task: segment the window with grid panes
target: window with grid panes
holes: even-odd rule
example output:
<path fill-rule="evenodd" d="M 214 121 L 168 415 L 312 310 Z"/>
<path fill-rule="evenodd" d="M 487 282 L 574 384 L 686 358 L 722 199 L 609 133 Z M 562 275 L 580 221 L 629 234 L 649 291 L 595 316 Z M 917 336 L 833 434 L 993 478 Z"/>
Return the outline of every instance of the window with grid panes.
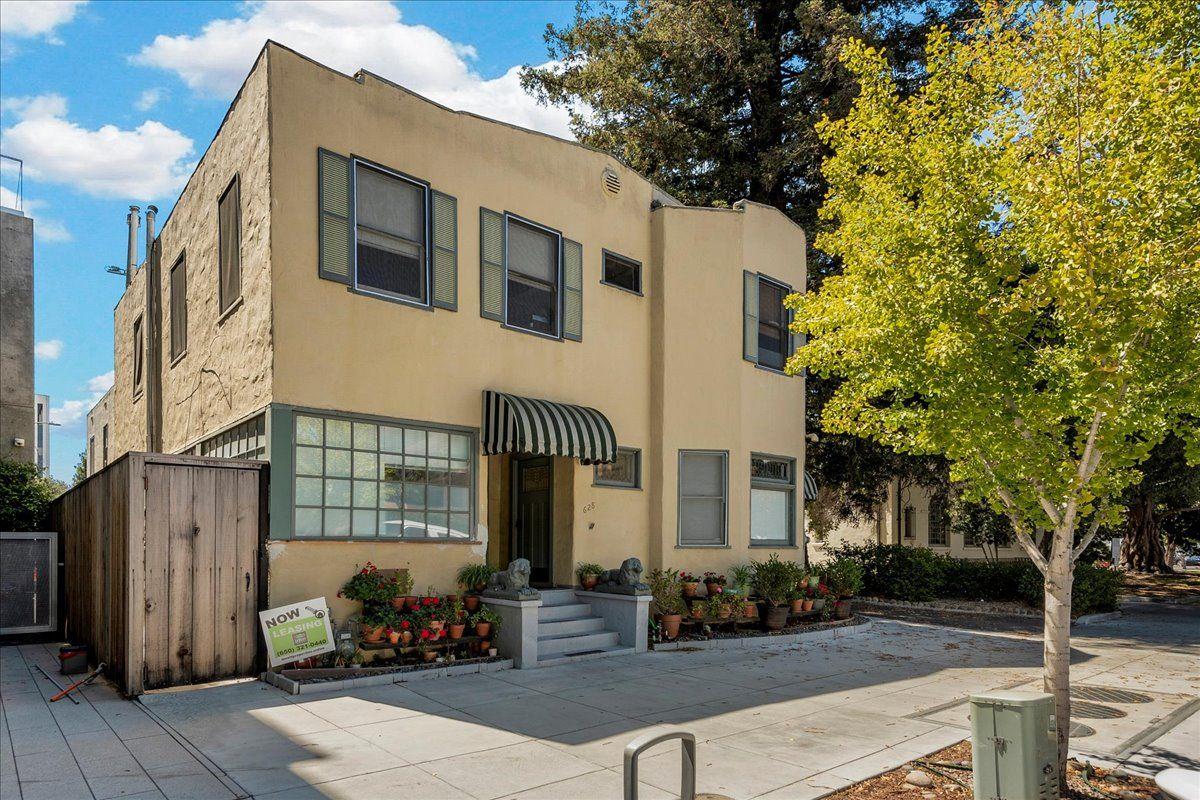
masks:
<path fill-rule="evenodd" d="M 396 424 L 298 413 L 294 418 L 294 533 L 297 538 L 367 538 L 420 540 L 468 540 L 473 539 L 474 435 L 408 424 Z"/>

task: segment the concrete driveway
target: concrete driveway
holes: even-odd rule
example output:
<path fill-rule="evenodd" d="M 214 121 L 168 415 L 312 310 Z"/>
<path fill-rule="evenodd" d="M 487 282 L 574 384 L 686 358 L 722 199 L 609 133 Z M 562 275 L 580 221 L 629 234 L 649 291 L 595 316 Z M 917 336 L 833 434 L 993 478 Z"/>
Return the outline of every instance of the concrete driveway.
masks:
<path fill-rule="evenodd" d="M 969 632 L 878 620 L 869 632 L 808 646 L 765 646 L 748 650 L 651 653 L 528 671 L 512 671 L 295 697 L 256 682 L 146 695 L 140 702 L 157 723 L 186 742 L 189 752 L 233 793 L 268 798 L 410 797 L 431 800 L 446 798 L 620 798 L 622 747 L 640 733 L 680 726 L 698 738 L 698 790 L 737 798 L 812 799 L 965 738 L 965 695 L 981 689 L 1033 685 L 1040 668 L 1041 645 L 1039 637 Z M 1077 630 L 1074 679 L 1093 698 L 1084 722 L 1093 732 L 1073 742 L 1080 753 L 1133 766 L 1200 762 L 1200 670 L 1200 610 L 1145 605 L 1129 609 L 1124 619 Z M 642 798 L 678 796 L 679 747 L 666 744 L 641 760 Z"/>

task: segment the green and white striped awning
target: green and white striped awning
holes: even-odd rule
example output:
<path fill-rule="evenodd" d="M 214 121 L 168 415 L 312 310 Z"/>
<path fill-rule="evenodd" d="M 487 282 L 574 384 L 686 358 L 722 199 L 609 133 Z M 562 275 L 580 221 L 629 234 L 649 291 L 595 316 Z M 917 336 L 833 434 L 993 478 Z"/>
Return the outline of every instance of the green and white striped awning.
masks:
<path fill-rule="evenodd" d="M 617 444 L 614 429 L 604 415 L 592 408 L 485 390 L 483 396 L 482 446 L 485 455 L 513 452 L 543 455 L 560 455 L 579 459 L 583 464 L 610 463 L 616 460 Z"/>
<path fill-rule="evenodd" d="M 804 498 L 805 502 L 810 502 L 817 499 L 818 491 L 818 487 L 816 482 L 808 472 L 804 471 L 803 475 L 804 493 Z"/>

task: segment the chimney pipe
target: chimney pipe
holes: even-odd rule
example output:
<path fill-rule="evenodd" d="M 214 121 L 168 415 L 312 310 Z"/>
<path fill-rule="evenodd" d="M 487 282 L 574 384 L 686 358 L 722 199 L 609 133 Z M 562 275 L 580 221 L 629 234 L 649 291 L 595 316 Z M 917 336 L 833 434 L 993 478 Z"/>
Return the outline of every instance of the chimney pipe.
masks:
<path fill-rule="evenodd" d="M 155 237 L 155 222 L 158 209 L 155 205 L 151 204 L 146 207 L 145 218 L 146 229 L 145 240 L 145 247 L 146 259 L 149 260 Z"/>
<path fill-rule="evenodd" d="M 125 281 L 127 287 L 131 283 L 133 271 L 137 268 L 137 231 L 140 224 L 139 206 L 131 205 L 127 216 L 128 236 Z"/>

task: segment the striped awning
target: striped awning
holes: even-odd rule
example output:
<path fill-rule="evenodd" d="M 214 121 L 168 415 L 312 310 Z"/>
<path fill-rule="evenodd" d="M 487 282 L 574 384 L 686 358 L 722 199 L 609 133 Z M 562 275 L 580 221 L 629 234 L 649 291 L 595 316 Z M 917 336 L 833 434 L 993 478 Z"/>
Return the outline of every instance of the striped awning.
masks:
<path fill-rule="evenodd" d="M 818 489 L 816 482 L 808 472 L 804 471 L 803 479 L 804 481 L 804 498 L 805 502 L 810 502 L 817 499 Z"/>
<path fill-rule="evenodd" d="M 610 463 L 616 460 L 617 444 L 614 429 L 604 415 L 592 408 L 485 390 L 483 396 L 482 446 L 484 454 L 489 455 L 511 452 L 545 455 L 558 455 L 578 458 L 583 464 Z"/>

